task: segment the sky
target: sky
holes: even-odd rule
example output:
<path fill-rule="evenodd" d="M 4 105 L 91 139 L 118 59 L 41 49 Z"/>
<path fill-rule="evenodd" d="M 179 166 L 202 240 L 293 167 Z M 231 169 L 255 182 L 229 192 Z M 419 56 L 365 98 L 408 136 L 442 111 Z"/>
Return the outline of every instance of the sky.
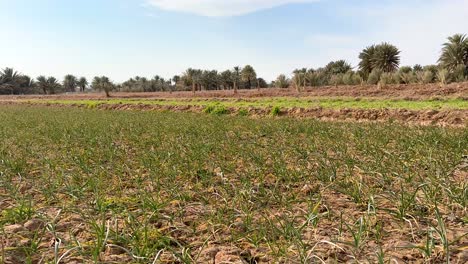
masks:
<path fill-rule="evenodd" d="M 157 75 L 169 78 L 184 71 L 189 67 L 222 70 L 249 64 L 256 69 L 258 76 L 270 81 L 283 73 L 289 75 L 296 68 L 318 68 L 334 60 L 344 59 L 356 67 L 359 53 L 366 46 L 386 41 L 395 45 L 401 50 L 401 65 L 432 64 L 437 62 L 441 47 L 447 37 L 456 33 L 468 33 L 468 0 L 228 0 L 0 0 L 0 68 L 9 67 L 34 77 L 41 75 L 52 76 L 62 79 L 67 73 L 90 78 L 97 75 L 106 75 L 118 83 L 136 75 L 150 78 Z"/>

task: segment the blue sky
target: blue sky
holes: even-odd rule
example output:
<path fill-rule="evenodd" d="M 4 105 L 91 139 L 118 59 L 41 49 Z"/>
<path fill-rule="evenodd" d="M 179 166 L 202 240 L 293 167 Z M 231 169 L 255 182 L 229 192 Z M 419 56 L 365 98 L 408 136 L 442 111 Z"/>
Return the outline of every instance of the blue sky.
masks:
<path fill-rule="evenodd" d="M 290 74 L 294 68 L 322 66 L 331 60 L 344 59 L 355 66 L 358 62 L 358 54 L 365 46 L 386 41 L 398 46 L 402 51 L 402 64 L 433 64 L 437 60 L 441 45 L 449 35 L 456 33 L 467 33 L 468 0 L 271 0 L 39 0 L 0 0 L 0 67 L 13 67 L 19 71 L 32 76 L 51 75 L 60 78 L 69 73 L 90 78 L 96 75 L 107 75 L 115 81 L 120 82 L 137 75 L 151 77 L 158 74 L 167 78 L 180 73 L 189 67 L 223 70 L 238 65 L 252 64 L 260 76 L 272 81 L 280 73 Z"/>

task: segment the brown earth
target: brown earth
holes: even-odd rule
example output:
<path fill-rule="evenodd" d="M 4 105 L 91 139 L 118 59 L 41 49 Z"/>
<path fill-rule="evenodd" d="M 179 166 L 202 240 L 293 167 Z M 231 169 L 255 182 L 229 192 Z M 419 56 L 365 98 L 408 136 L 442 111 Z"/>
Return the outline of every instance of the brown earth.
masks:
<path fill-rule="evenodd" d="M 446 85 L 434 84 L 389 85 L 382 88 L 374 85 L 354 86 L 343 86 L 309 87 L 300 93 L 291 88 L 287 89 L 274 88 L 255 90 L 242 90 L 236 95 L 231 91 L 226 90 L 210 91 L 199 91 L 194 94 L 188 91 L 168 92 L 132 93 L 120 92 L 111 93 L 112 98 L 204 98 L 227 98 L 234 97 L 247 98 L 270 97 L 284 97 L 288 96 L 299 97 L 353 97 L 358 98 L 363 97 L 404 99 L 413 100 L 433 98 L 455 98 L 459 97 L 464 98 L 468 98 L 468 82 L 454 83 Z M 31 99 L 35 98 L 60 99 L 105 99 L 104 93 L 76 93 L 74 94 L 46 95 L 0 96 L 0 99 Z"/>
<path fill-rule="evenodd" d="M 311 108 L 304 108 L 292 107 L 294 108 L 284 109 L 278 114 L 281 116 L 300 118 L 311 118 L 329 121 L 337 120 L 342 121 L 361 121 L 384 122 L 394 121 L 400 123 L 422 125 L 455 126 L 462 127 L 468 126 L 468 110 L 419 110 L 397 109 L 354 109 L 350 108 L 336 109 L 323 108 L 319 107 Z M 106 104 L 104 103 L 97 106 L 98 109 L 107 110 L 129 110 L 152 111 L 192 112 L 194 113 L 203 112 L 204 106 L 196 106 L 184 105 L 180 106 L 162 105 L 136 104 Z M 264 117 L 270 115 L 272 109 L 264 108 L 248 107 L 248 116 L 255 117 Z M 53 107 L 88 107 L 85 105 L 76 104 L 68 105 L 63 105 L 23 102 L 20 104 L 35 105 L 45 105 Z M 239 115 L 240 109 L 235 107 L 227 108 L 229 115 Z M 0 102 L 0 104 L 17 104 L 13 101 L 5 102 Z"/>

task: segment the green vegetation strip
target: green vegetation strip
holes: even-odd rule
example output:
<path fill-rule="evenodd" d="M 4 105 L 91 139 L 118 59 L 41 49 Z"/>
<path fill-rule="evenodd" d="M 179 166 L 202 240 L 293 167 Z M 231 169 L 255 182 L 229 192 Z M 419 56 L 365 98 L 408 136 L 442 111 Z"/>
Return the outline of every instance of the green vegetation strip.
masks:
<path fill-rule="evenodd" d="M 443 263 L 445 258 L 455 261 L 465 245 L 468 219 L 466 215 L 468 186 L 459 169 L 467 162 L 468 130 L 464 128 L 409 127 L 392 124 L 359 124 L 289 119 L 252 119 L 244 117 L 165 112 L 102 111 L 76 108 L 53 108 L 41 106 L 0 105 L 0 192 L 2 200 L 0 222 L 5 250 L 2 257 L 13 258 L 13 263 L 34 263 L 41 258 L 44 263 L 57 263 L 56 259 L 67 252 L 64 263 L 73 258 L 85 263 L 110 263 L 109 253 L 120 254 L 119 263 L 151 263 L 156 259 L 162 263 L 213 263 L 213 247 L 238 248 L 247 252 L 241 254 L 246 263 L 312 263 L 317 258 L 330 260 L 334 263 L 354 262 L 387 263 L 395 256 L 432 263 Z M 39 225 L 20 228 L 31 219 L 40 219 Z M 55 252 L 50 249 L 51 237 L 56 239 Z"/>
<path fill-rule="evenodd" d="M 349 108 L 358 109 L 384 109 L 382 108 L 395 109 L 424 110 L 431 109 L 468 109 L 468 100 L 458 98 L 454 99 L 423 100 L 419 101 L 406 100 L 374 99 L 331 98 L 287 98 L 236 99 L 226 99 L 222 100 L 216 99 L 193 99 L 189 100 L 179 99 L 152 99 L 119 99 L 97 100 L 23 100 L 22 102 L 69 105 L 74 104 L 89 106 L 91 108 L 101 104 L 138 104 L 151 105 L 174 106 L 216 106 L 246 108 L 248 107 L 269 108 L 273 107 L 288 108 L 296 107 L 307 108 L 319 107 L 333 109 Z"/>

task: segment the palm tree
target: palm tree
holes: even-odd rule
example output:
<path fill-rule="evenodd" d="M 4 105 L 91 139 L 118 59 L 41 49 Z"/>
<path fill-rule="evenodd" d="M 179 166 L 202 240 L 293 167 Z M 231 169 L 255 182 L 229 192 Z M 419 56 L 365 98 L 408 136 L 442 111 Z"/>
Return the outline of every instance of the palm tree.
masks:
<path fill-rule="evenodd" d="M 234 94 L 237 94 L 238 92 L 238 84 L 240 79 L 241 67 L 237 66 L 236 66 L 233 68 L 232 77 L 234 89 Z"/>
<path fill-rule="evenodd" d="M 248 88 L 249 90 L 252 86 L 252 81 L 257 79 L 257 76 L 255 71 L 253 67 L 249 65 L 246 65 L 242 70 L 240 74 L 241 74 L 241 79 L 242 81 L 247 83 L 248 84 Z"/>
<path fill-rule="evenodd" d="M 55 94 L 58 88 L 62 87 L 61 86 L 57 79 L 54 77 L 48 77 L 47 80 L 47 90 L 48 90 L 50 94 Z"/>
<path fill-rule="evenodd" d="M 373 69 L 373 65 L 372 60 L 373 60 L 376 49 L 376 47 L 377 46 L 373 45 L 365 48 L 359 55 L 360 62 L 359 65 L 359 70 L 365 74 L 368 75 Z"/>
<path fill-rule="evenodd" d="M 73 75 L 69 74 L 64 77 L 63 86 L 66 92 L 75 92 L 75 88 L 77 87 L 77 78 Z"/>
<path fill-rule="evenodd" d="M 231 70 L 226 70 L 221 73 L 220 74 L 219 78 L 222 85 L 223 85 L 223 89 L 231 89 L 233 85 L 233 74 Z"/>
<path fill-rule="evenodd" d="M 400 52 L 397 47 L 388 43 L 383 43 L 375 47 L 377 48 L 373 58 L 372 63 L 373 68 L 380 69 L 385 72 L 393 72 L 397 70 L 399 66 L 400 60 L 400 55 L 399 57 Z"/>
<path fill-rule="evenodd" d="M 438 61 L 440 65 L 444 68 L 448 69 L 449 71 L 453 71 L 460 65 L 465 65 L 468 69 L 468 39 L 466 35 L 456 34 L 448 38 L 448 42 L 444 43 L 442 50 L 441 55 Z"/>
<path fill-rule="evenodd" d="M 96 90 L 102 90 L 105 92 L 106 96 L 106 97 L 110 97 L 110 92 L 113 88 L 114 86 L 113 84 L 108 77 L 104 76 L 99 77 L 95 76 L 92 82 L 92 88 Z"/>
<path fill-rule="evenodd" d="M 84 92 L 87 86 L 88 86 L 88 82 L 86 78 L 85 77 L 81 77 L 77 82 L 77 86 L 80 88 L 80 92 Z"/>
<path fill-rule="evenodd" d="M 173 75 L 172 82 L 173 80 L 175 87 L 177 84 L 181 79 L 182 78 L 178 75 L 175 75 L 174 77 Z"/>
<path fill-rule="evenodd" d="M 48 87 L 47 82 L 47 78 L 45 76 L 41 75 L 42 76 L 37 77 L 37 83 L 38 87 L 42 90 L 44 94 L 47 94 L 47 89 Z"/>
<path fill-rule="evenodd" d="M 275 86 L 278 88 L 288 88 L 289 86 L 290 80 L 283 74 L 282 74 L 278 76 L 275 82 Z"/>
<path fill-rule="evenodd" d="M 21 75 L 18 72 L 11 68 L 5 68 L 4 70 L 0 72 L 0 93 L 6 94 L 10 94 L 14 93 L 16 89 L 19 85 Z"/>
<path fill-rule="evenodd" d="M 367 47 L 360 53 L 359 57 L 360 61 L 359 66 L 360 71 L 366 75 L 369 75 L 372 70 L 377 69 L 381 70 L 385 72 L 393 72 L 397 70 L 399 66 L 400 60 L 400 52 L 397 47 L 385 42 L 378 45 L 374 45 Z"/>
<path fill-rule="evenodd" d="M 292 73 L 294 74 L 293 79 L 294 84 L 296 87 L 297 92 L 299 92 L 302 90 L 301 87 L 301 86 L 305 86 L 306 78 L 306 71 L 300 70 L 296 70 Z"/>
<path fill-rule="evenodd" d="M 344 74 L 351 70 L 352 70 L 352 66 L 347 62 L 344 60 L 339 60 L 337 61 L 333 61 L 326 65 L 325 70 L 328 74 L 334 75 L 339 74 Z"/>

